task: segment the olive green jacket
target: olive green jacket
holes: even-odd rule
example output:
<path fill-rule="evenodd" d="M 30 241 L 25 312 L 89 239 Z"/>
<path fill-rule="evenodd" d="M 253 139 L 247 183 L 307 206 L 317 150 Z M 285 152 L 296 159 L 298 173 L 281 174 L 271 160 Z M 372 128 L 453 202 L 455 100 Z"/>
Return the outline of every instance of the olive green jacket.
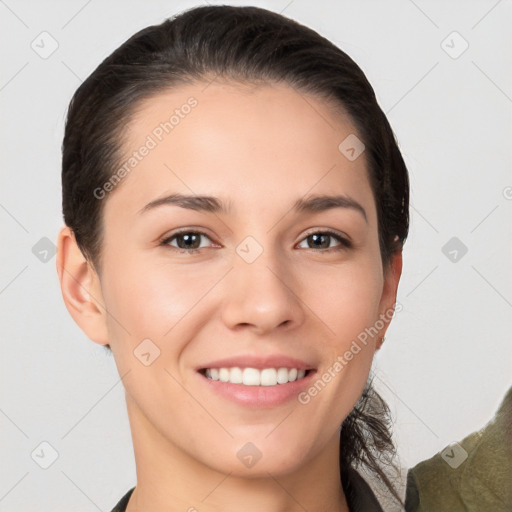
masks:
<path fill-rule="evenodd" d="M 471 434 L 458 443 L 454 443 L 429 459 L 419 463 L 408 472 L 405 508 L 407 512 L 512 512 L 512 388 L 510 388 L 494 418 L 481 430 Z"/>

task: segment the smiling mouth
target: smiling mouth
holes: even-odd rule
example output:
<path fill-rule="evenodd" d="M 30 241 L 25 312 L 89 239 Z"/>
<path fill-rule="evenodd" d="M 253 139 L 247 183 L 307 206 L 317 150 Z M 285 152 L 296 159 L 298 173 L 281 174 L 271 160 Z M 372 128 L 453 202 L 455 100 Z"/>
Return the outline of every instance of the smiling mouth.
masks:
<path fill-rule="evenodd" d="M 219 368 L 203 368 L 198 372 L 208 379 L 233 384 L 239 384 L 247 386 L 272 386 L 281 385 L 301 380 L 315 370 L 308 369 L 308 370 L 293 368 L 271 368 L 259 369 L 248 367 L 244 368 L 236 367 L 223 367 Z"/>

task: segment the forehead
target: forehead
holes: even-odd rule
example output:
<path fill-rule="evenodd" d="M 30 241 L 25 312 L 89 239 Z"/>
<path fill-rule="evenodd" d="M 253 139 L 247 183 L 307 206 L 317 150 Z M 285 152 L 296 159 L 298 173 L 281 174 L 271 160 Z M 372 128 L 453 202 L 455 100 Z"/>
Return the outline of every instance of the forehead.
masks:
<path fill-rule="evenodd" d="M 116 204 L 131 209 L 139 208 L 162 193 L 170 191 L 213 195 L 223 198 L 236 209 L 245 206 L 260 210 L 270 203 L 277 205 L 294 201 L 308 193 L 327 193 L 334 189 L 355 196 L 363 202 L 371 196 L 364 153 L 354 160 L 348 159 L 339 147 L 348 138 L 358 135 L 349 116 L 326 101 L 283 84 L 252 85 L 226 82 L 222 83 L 212 82 L 183 85 L 148 98 L 139 104 L 127 128 L 122 147 L 126 162 L 144 147 L 150 148 L 127 168 L 128 172 L 109 198 L 107 208 L 114 208 Z"/>

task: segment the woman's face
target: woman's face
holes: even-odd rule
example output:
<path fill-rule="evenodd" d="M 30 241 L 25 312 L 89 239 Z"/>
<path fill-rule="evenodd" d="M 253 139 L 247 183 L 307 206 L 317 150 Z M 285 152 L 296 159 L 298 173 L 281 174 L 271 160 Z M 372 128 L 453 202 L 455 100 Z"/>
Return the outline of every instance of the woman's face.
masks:
<path fill-rule="evenodd" d="M 365 153 L 348 118 L 335 115 L 326 103 L 282 85 L 253 87 L 215 83 L 183 86 L 145 101 L 129 125 L 124 144 L 126 160 L 134 158 L 104 199 L 104 242 L 102 247 L 101 298 L 108 313 L 104 318 L 113 354 L 125 387 L 133 436 L 168 453 L 177 454 L 221 472 L 251 476 L 288 473 L 337 445 L 340 424 L 354 406 L 366 383 L 375 349 L 391 317 L 399 275 L 398 263 L 384 275 L 379 250 L 376 209 L 367 173 Z"/>

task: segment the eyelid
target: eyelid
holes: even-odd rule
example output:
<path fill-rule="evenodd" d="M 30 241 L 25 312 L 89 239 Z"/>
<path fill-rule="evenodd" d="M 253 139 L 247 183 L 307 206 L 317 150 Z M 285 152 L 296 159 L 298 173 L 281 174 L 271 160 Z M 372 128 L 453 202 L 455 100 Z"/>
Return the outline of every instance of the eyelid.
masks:
<path fill-rule="evenodd" d="M 165 235 L 159 239 L 159 245 L 167 245 L 179 251 L 185 252 L 189 252 L 198 251 L 205 248 L 196 249 L 192 249 L 188 250 L 175 247 L 169 245 L 169 242 L 181 234 L 185 234 L 192 233 L 204 236 L 210 240 L 214 244 L 216 244 L 210 235 L 201 229 L 190 227 L 186 228 L 182 228 Z M 218 247 L 221 244 L 217 244 Z"/>
<path fill-rule="evenodd" d="M 352 240 L 350 236 L 344 232 L 340 231 L 330 228 L 315 228 L 307 231 L 301 240 L 301 241 L 305 238 L 313 234 L 317 234 L 317 233 L 333 235 L 342 239 L 348 243 L 352 243 Z"/>

